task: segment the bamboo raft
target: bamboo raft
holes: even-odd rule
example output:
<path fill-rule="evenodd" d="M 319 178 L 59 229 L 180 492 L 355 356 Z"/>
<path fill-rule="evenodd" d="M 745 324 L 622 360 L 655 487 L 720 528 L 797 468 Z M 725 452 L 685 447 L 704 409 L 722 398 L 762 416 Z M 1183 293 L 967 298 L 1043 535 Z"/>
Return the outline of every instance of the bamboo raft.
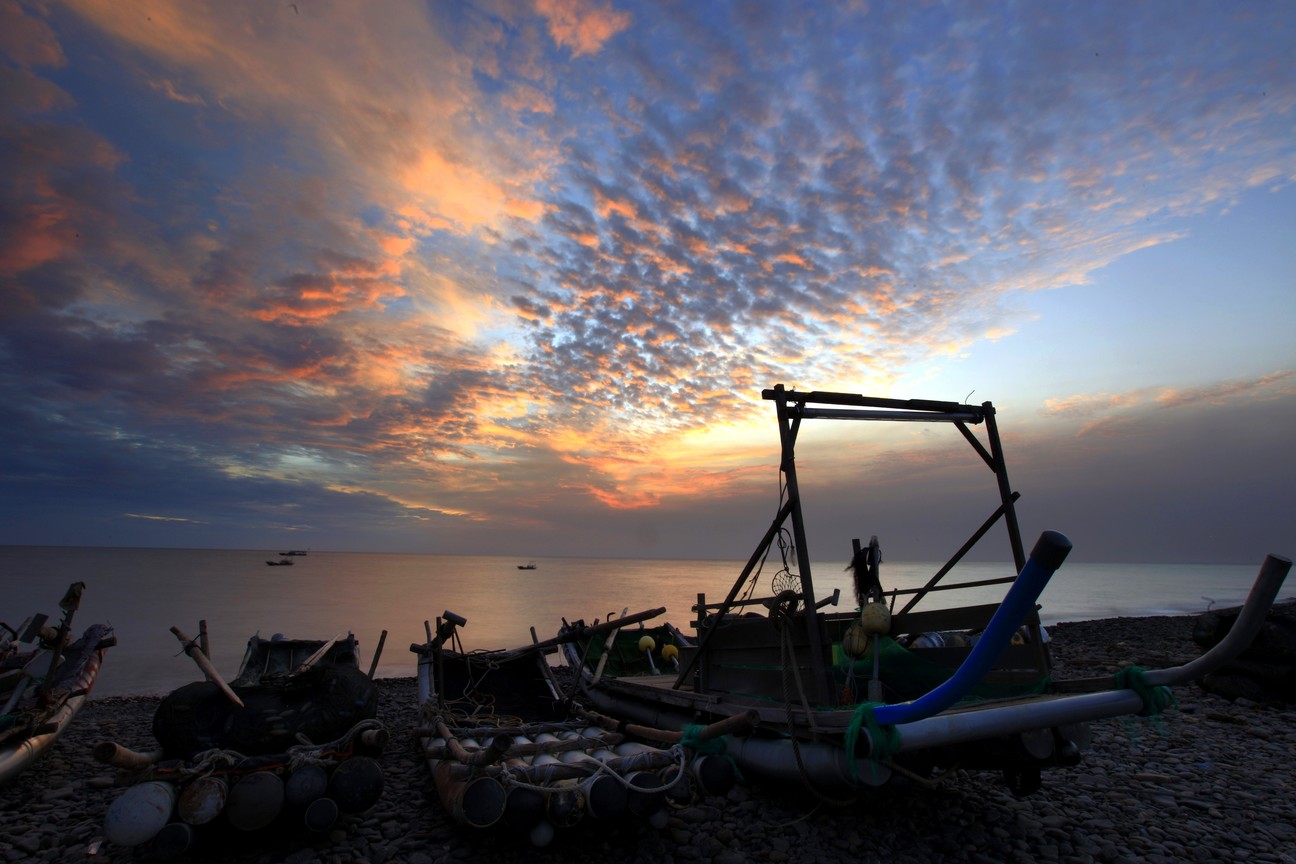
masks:
<path fill-rule="evenodd" d="M 106 650 L 117 643 L 111 626 L 100 624 L 91 625 L 76 642 L 70 641 L 71 625 L 84 591 L 84 583 L 78 582 L 70 586 L 59 604 L 64 613 L 58 626 L 48 626 L 48 616 L 38 613 L 16 627 L 0 623 L 0 785 L 34 763 L 57 739 L 76 716 L 92 689 L 102 665 Z"/>
<path fill-rule="evenodd" d="M 575 704 L 562 691 L 544 657 L 557 650 L 558 639 L 534 643 L 513 650 L 464 653 L 456 631 L 467 621 L 446 611 L 424 644 L 410 645 L 417 655 L 420 721 L 416 732 L 445 812 L 460 826 L 526 838 L 535 846 L 547 846 L 559 832 L 572 830 L 585 821 L 637 819 L 657 828 L 665 825 L 668 808 L 727 791 L 734 781 L 734 764 L 723 755 L 723 735 L 751 733 L 755 715 L 737 717 L 689 733 L 625 724 Z M 594 638 L 612 628 L 587 628 L 581 636 Z"/>
<path fill-rule="evenodd" d="M 115 784 L 128 787 L 108 808 L 104 822 L 105 837 L 116 846 L 133 847 L 151 843 L 154 857 L 170 860 L 202 847 L 204 838 L 219 832 L 257 832 L 275 825 L 323 832 L 332 827 L 341 814 L 365 812 L 381 798 L 384 778 L 377 759 L 388 742 L 388 733 L 376 718 L 377 693 L 371 679 L 378 660 L 377 651 L 367 676 L 358 669 L 356 638 L 343 633 L 326 641 L 251 638 L 238 676 L 228 684 L 211 664 L 206 624 L 200 621 L 199 638 L 191 640 L 175 626 L 172 631 L 207 679 L 175 690 L 161 702 L 152 727 L 158 748 L 140 753 L 109 740 L 95 746 L 95 760 L 116 769 Z"/>

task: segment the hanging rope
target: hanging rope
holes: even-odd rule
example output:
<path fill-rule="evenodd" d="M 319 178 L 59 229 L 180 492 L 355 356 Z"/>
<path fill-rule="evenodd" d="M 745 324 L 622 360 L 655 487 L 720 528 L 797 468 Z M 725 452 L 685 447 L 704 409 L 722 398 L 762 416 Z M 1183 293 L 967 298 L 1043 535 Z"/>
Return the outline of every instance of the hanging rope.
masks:
<path fill-rule="evenodd" d="M 888 761 L 898 752 L 901 745 L 901 735 L 894 726 L 883 726 L 877 722 L 875 709 L 887 703 L 875 702 L 861 702 L 855 709 L 845 734 L 845 747 L 848 757 L 852 782 L 859 783 L 858 770 L 855 755 L 861 729 L 866 729 L 870 742 L 869 759 L 876 777 L 876 770 L 879 763 Z"/>

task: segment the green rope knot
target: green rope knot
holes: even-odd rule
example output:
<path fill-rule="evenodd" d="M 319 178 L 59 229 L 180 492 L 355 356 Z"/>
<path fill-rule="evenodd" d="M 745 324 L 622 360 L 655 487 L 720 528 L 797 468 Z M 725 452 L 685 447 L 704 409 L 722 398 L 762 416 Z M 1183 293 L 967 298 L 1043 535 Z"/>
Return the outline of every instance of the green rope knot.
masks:
<path fill-rule="evenodd" d="M 686 726 L 682 731 L 681 745 L 703 755 L 723 755 L 727 753 L 727 746 L 724 736 L 711 739 L 704 739 L 700 736 L 706 727 L 700 724 Z"/>
<path fill-rule="evenodd" d="M 1134 690 L 1143 702 L 1144 706 L 1138 715 L 1144 717 L 1160 717 L 1168 707 L 1178 708 L 1177 700 L 1168 686 L 1154 686 L 1147 680 L 1147 669 L 1136 665 L 1131 665 L 1118 671 L 1115 676 L 1117 687 Z"/>
<path fill-rule="evenodd" d="M 845 743 L 852 782 L 858 783 L 857 761 L 855 756 L 861 728 L 866 729 L 870 743 L 869 759 L 873 764 L 876 771 L 876 764 L 889 760 L 901 747 L 901 735 L 893 725 L 883 726 L 876 719 L 875 710 L 887 703 L 864 701 L 855 708 L 845 734 Z"/>
<path fill-rule="evenodd" d="M 734 768 L 735 776 L 740 780 L 745 779 L 736 762 L 729 754 L 725 735 L 710 739 L 701 739 L 701 734 L 706 727 L 700 724 L 684 726 L 680 744 L 700 755 L 724 756 Z"/>

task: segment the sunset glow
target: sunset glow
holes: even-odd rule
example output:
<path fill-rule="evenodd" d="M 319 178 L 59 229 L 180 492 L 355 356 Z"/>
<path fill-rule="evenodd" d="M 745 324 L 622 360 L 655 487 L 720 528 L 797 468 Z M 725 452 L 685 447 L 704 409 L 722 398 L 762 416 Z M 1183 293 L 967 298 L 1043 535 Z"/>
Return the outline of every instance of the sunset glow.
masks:
<path fill-rule="evenodd" d="M 762 389 L 775 386 L 996 404 L 1027 526 L 1074 532 L 1079 555 L 1101 560 L 1248 560 L 1296 550 L 1296 342 L 1296 59 L 1296 6 L 1264 2 L 1199 5 L 1174 16 L 1155 4 L 667 4 L 605 0 L 416 3 L 1 0 L 0 345 L 3 361 L 3 543 L 300 547 L 507 554 L 668 554 L 642 537 L 670 537 L 669 555 L 744 558 L 777 503 L 778 436 Z M 930 505 L 964 474 L 942 472 L 948 430 L 858 428 L 807 433 L 807 479 L 824 497 L 822 518 L 845 532 L 893 533 L 897 557 L 924 558 Z"/>

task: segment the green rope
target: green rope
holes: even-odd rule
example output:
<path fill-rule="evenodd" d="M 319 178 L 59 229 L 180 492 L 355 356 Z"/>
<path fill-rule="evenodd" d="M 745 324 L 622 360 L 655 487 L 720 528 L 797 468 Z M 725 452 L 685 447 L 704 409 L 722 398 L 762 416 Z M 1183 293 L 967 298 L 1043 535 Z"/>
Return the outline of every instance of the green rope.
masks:
<path fill-rule="evenodd" d="M 736 761 L 728 753 L 727 741 L 725 736 L 709 739 L 701 739 L 701 733 L 706 727 L 700 724 L 684 726 L 680 743 L 683 747 L 691 749 L 698 754 L 723 756 L 729 761 L 733 768 L 736 776 L 740 781 L 745 779 Z"/>
<path fill-rule="evenodd" d="M 687 725 L 682 731 L 683 736 L 680 743 L 684 747 L 689 748 L 702 755 L 724 755 L 727 751 L 727 744 L 723 736 L 707 740 L 701 738 L 701 733 L 706 729 L 705 725 Z"/>
<path fill-rule="evenodd" d="M 1143 717 L 1158 717 L 1169 707 L 1178 708 L 1177 700 L 1168 686 L 1154 686 L 1147 679 L 1147 670 L 1137 665 L 1133 665 L 1123 668 L 1116 673 L 1115 680 L 1118 687 L 1133 690 L 1143 700 L 1144 708 L 1138 714 Z"/>
<path fill-rule="evenodd" d="M 893 726 L 883 726 L 878 723 L 874 711 L 887 703 L 865 701 L 859 704 L 855 709 L 845 734 L 845 743 L 852 782 L 859 783 L 857 763 L 855 755 L 861 728 L 867 729 L 870 743 L 869 760 L 873 763 L 875 774 L 877 764 L 890 759 L 901 747 L 901 737 L 899 731 Z"/>

